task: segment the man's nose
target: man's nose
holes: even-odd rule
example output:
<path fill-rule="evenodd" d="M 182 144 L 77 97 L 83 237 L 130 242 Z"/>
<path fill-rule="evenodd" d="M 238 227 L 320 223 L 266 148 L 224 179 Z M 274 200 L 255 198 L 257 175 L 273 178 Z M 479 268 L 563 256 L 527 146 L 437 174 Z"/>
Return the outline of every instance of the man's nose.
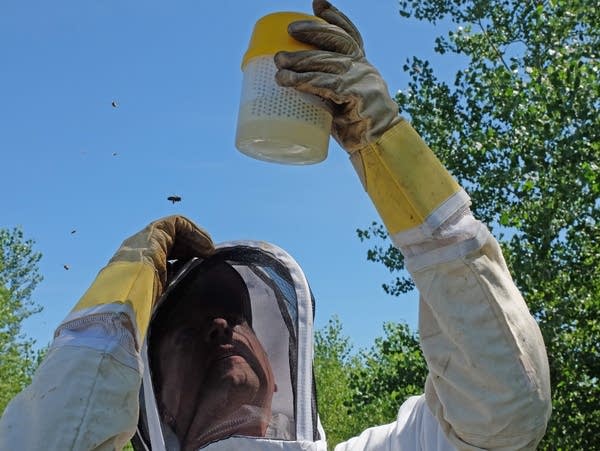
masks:
<path fill-rule="evenodd" d="M 208 330 L 207 337 L 207 342 L 214 342 L 218 343 L 223 342 L 227 342 L 231 340 L 233 331 L 232 327 L 226 319 L 222 318 L 214 318 L 211 322 Z"/>

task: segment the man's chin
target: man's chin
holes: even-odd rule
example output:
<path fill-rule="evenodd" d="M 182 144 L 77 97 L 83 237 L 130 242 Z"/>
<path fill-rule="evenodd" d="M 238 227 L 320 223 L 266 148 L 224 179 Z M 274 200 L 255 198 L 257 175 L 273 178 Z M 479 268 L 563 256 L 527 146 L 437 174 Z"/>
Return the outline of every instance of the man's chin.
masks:
<path fill-rule="evenodd" d="M 232 356 L 218 362 L 212 369 L 211 373 L 205 381 L 203 392 L 209 394 L 214 391 L 233 394 L 233 397 L 241 397 L 241 403 L 246 403 L 254 397 L 258 391 L 260 385 L 260 381 L 258 377 L 243 357 L 237 356 Z"/>
<path fill-rule="evenodd" d="M 258 385 L 244 372 L 232 370 L 231 371 L 223 372 L 216 376 L 204 381 L 202 391 L 196 401 L 195 412 L 195 416 L 200 418 L 203 414 L 212 417 L 227 416 L 236 411 L 245 405 L 254 405 L 258 394 Z"/>
<path fill-rule="evenodd" d="M 202 420 L 199 424 L 195 421 L 190 428 L 184 443 L 180 445 L 184 451 L 194 450 L 211 442 L 219 440 L 235 435 L 258 437 L 264 437 L 269 423 L 271 414 L 270 409 L 248 405 L 244 405 L 224 416 L 213 417 L 211 422 L 207 423 Z"/>

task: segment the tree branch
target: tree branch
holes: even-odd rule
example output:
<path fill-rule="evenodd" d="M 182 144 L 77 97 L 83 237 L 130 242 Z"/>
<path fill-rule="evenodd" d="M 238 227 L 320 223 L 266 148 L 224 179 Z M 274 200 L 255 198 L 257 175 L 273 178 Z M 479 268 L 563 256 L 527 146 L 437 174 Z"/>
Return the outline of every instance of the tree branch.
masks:
<path fill-rule="evenodd" d="M 492 48 L 504 66 L 507 70 L 507 71 L 512 72 L 504 59 L 503 56 L 498 49 L 494 44 L 489 37 L 489 36 L 482 24 L 480 19 L 478 19 L 477 22 L 481 29 L 487 42 Z"/>

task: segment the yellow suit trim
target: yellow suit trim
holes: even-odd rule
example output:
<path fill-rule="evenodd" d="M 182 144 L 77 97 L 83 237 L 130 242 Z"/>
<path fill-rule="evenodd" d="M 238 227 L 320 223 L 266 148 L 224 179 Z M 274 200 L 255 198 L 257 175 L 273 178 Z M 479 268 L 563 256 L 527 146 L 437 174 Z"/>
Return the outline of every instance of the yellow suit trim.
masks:
<path fill-rule="evenodd" d="M 156 286 L 155 271 L 151 266 L 140 262 L 116 262 L 107 266 L 100 272 L 95 280 L 73 309 L 74 312 L 100 305 L 117 302 L 129 304 L 135 312 L 137 326 L 140 340 L 144 338 L 149 324 Z"/>
<path fill-rule="evenodd" d="M 352 158 L 366 189 L 391 235 L 420 226 L 431 213 L 454 194 L 461 190 L 460 187 L 425 143 L 408 122 L 402 121 L 383 134 L 378 141 L 358 151 Z"/>

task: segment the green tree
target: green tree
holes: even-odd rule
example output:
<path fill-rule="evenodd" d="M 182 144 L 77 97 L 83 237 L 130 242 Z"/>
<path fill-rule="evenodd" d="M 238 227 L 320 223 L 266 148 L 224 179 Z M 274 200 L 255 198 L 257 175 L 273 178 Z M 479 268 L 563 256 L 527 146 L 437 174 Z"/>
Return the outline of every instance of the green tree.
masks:
<path fill-rule="evenodd" d="M 33 250 L 33 241 L 24 239 L 22 229 L 16 228 L 11 230 L 5 229 L 0 229 L 0 412 L 3 412 L 8 402 L 23 388 L 28 384 L 42 354 L 33 348 L 34 340 L 26 337 L 21 330 L 23 321 L 30 316 L 41 311 L 41 307 L 31 300 L 32 293 L 36 286 L 42 279 L 37 266 L 42 254 Z"/>
<path fill-rule="evenodd" d="M 327 435 L 328 445 L 331 449 L 337 444 L 359 434 L 364 430 L 370 427 L 391 422 L 396 418 L 398 409 L 404 400 L 412 395 L 422 394 L 427 370 L 419 345 L 418 337 L 410 331 L 407 325 L 389 323 L 384 325 L 384 337 L 377 338 L 370 349 L 354 353 L 348 337 L 343 335 L 342 326 L 338 318 L 334 317 L 329 321 L 328 325 L 315 333 L 315 357 L 314 361 L 317 390 L 319 414 Z"/>
<path fill-rule="evenodd" d="M 408 85 L 396 98 L 401 110 L 472 197 L 474 214 L 488 224 L 500 241 L 512 273 L 544 335 L 550 363 L 553 392 L 553 415 L 540 449 L 598 449 L 597 436 L 600 425 L 600 285 L 600 231 L 598 227 L 600 204 L 600 63 L 600 10 L 593 2 L 582 0 L 399 0 L 401 15 L 433 23 L 454 23 L 455 30 L 436 38 L 435 51 L 464 64 L 450 83 L 438 77 L 431 62 L 415 57 L 408 59 L 404 67 L 410 78 Z M 413 289 L 410 279 L 402 273 L 404 266 L 399 252 L 391 247 L 382 225 L 375 223 L 358 235 L 373 244 L 367 259 L 385 264 L 396 275 L 383 287 L 394 295 Z"/>
<path fill-rule="evenodd" d="M 360 431 L 373 426 L 389 423 L 396 419 L 399 407 L 410 396 L 422 394 L 424 390 L 427 367 L 419 345 L 418 337 L 410 330 L 407 324 L 397 323 L 385 323 L 384 328 L 384 337 L 376 338 L 374 345 L 368 350 L 363 350 L 359 356 L 359 364 L 355 366 L 354 374 L 350 381 L 350 387 L 352 395 L 350 413 L 354 416 Z"/>
<path fill-rule="evenodd" d="M 350 383 L 354 367 L 356 363 L 352 356 L 352 346 L 348 337 L 343 335 L 342 326 L 338 317 L 334 316 L 323 329 L 316 331 L 315 336 L 314 370 L 317 388 L 318 412 L 327 436 L 328 444 L 331 449 L 337 444 L 355 435 L 358 430 L 356 422 L 349 410 L 352 398 Z"/>

